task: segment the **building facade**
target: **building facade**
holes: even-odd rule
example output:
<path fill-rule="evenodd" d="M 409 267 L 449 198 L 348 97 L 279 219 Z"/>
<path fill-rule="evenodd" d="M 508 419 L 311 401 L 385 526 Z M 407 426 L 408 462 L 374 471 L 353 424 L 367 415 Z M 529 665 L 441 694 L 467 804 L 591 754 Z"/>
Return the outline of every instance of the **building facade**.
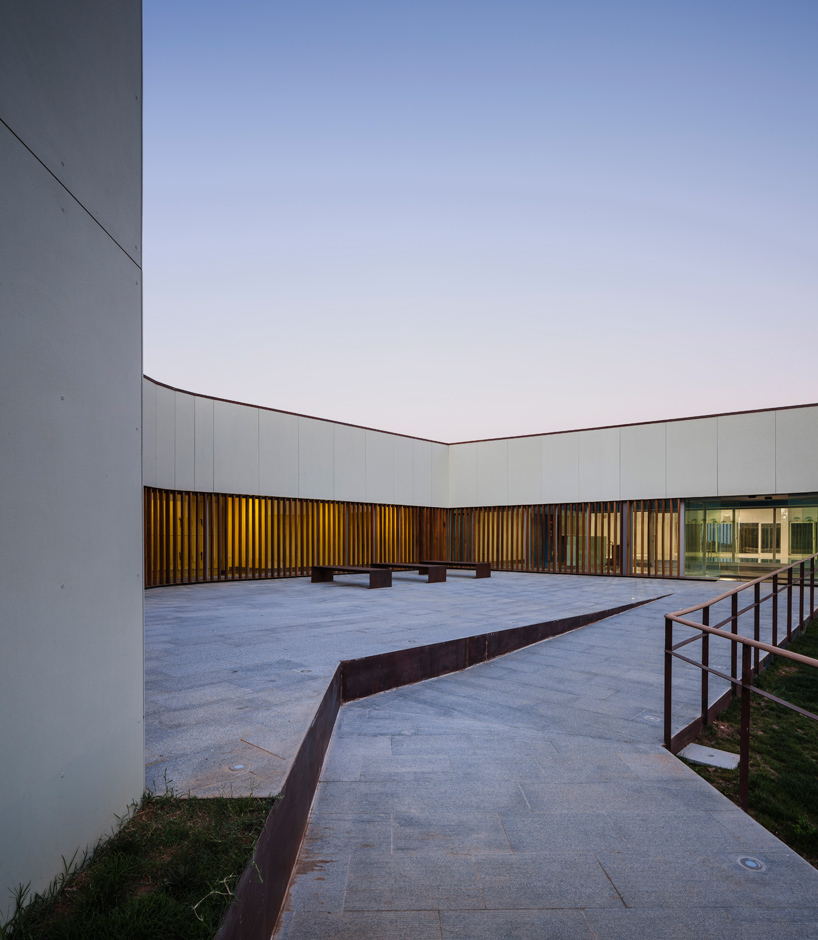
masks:
<path fill-rule="evenodd" d="M 40 892 L 73 856 L 107 833 L 141 794 L 144 776 L 143 575 L 146 585 L 306 574 L 312 563 L 407 560 L 429 555 L 489 561 L 501 569 L 679 577 L 755 574 L 811 554 L 815 548 L 818 511 L 818 405 L 457 444 L 420 439 L 183 392 L 142 377 L 141 318 L 142 49 L 140 0 L 29 0 L 0 6 L 0 392 L 0 599 L 0 754 L 0 920 L 8 911 L 8 891 L 22 884 Z"/>
<path fill-rule="evenodd" d="M 149 584 L 306 574 L 311 564 L 417 560 L 432 557 L 486 562 L 509 570 L 673 577 L 752 577 L 813 554 L 818 532 L 818 406 L 813 405 L 472 442 L 446 444 L 208 397 L 172 388 L 145 378 L 143 385 L 146 577 Z"/>

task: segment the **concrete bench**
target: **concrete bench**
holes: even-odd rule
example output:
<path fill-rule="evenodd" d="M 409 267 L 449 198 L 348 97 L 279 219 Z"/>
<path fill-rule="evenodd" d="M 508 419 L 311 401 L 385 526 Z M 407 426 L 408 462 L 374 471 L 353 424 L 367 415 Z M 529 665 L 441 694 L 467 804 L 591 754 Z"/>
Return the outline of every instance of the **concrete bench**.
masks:
<path fill-rule="evenodd" d="M 360 566 L 314 565 L 312 568 L 311 583 L 332 582 L 336 574 L 367 574 L 369 578 L 369 589 L 392 587 L 392 572 L 387 568 Z"/>
<path fill-rule="evenodd" d="M 489 578 L 491 574 L 490 562 L 471 563 L 448 561 L 422 561 L 421 565 L 440 566 L 451 569 L 475 570 L 475 578 Z"/>
<path fill-rule="evenodd" d="M 446 581 L 446 566 L 442 564 L 432 563 L 422 563 L 418 564 L 406 563 L 373 563 L 371 567 L 381 569 L 387 569 L 393 571 L 416 571 L 422 575 L 427 575 L 427 583 L 441 583 Z"/>

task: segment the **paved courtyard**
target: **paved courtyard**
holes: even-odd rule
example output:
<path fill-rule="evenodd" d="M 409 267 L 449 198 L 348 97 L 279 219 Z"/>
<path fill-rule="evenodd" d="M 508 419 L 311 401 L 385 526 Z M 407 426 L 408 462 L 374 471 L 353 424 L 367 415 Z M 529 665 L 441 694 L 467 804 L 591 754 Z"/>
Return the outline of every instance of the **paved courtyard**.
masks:
<path fill-rule="evenodd" d="M 496 573 L 486 582 L 455 575 L 444 585 L 427 585 L 420 578 L 396 577 L 393 590 L 368 591 L 350 583 L 317 586 L 301 580 L 164 589 L 146 594 L 149 780 L 168 774 L 178 789 L 204 793 L 250 788 L 256 793 L 277 791 L 338 660 L 517 624 L 543 621 L 669 594 L 658 601 L 462 672 L 382 694 L 342 707 L 276 940 L 546 938 L 818 938 L 818 873 L 661 747 L 663 614 L 718 594 L 725 584 Z M 689 666 L 675 669 L 674 728 L 692 719 L 698 706 L 698 674 Z M 724 667 L 728 651 L 715 644 L 710 658 Z M 759 861 L 758 871 L 740 864 L 747 856 Z M 711 682 L 713 698 L 723 690 Z"/>
<path fill-rule="evenodd" d="M 445 584 L 427 584 L 423 576 L 395 573 L 392 589 L 366 590 L 364 577 L 347 577 L 330 584 L 311 584 L 308 578 L 232 583 L 220 583 L 152 589 L 145 594 L 146 662 L 146 785 L 162 785 L 166 775 L 178 791 L 210 796 L 226 791 L 263 795 L 277 793 L 339 660 L 620 606 L 680 590 L 679 601 L 669 598 L 670 610 L 706 597 L 714 590 L 711 583 L 543 575 L 495 572 L 490 579 L 475 580 L 472 573 L 450 571 Z M 666 606 L 651 615 L 659 625 Z M 228 769 L 240 763 L 246 769 L 235 773 Z"/>

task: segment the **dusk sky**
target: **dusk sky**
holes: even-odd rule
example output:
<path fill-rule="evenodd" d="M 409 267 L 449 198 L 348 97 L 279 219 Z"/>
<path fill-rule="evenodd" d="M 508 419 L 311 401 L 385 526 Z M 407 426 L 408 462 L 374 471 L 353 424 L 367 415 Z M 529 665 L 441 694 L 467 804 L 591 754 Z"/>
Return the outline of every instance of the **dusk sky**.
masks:
<path fill-rule="evenodd" d="M 818 2 L 693 1 L 431 2 L 161 2 L 144 0 L 144 369 L 158 381 L 202 393 L 451 442 L 818 401 L 816 355 L 818 299 Z"/>

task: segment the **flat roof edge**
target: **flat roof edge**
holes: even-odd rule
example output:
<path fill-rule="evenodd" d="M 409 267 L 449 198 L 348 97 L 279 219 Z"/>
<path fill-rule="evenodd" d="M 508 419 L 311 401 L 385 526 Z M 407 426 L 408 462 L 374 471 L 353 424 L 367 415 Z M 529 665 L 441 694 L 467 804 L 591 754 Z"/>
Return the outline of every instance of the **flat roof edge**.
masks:
<path fill-rule="evenodd" d="M 714 418 L 782 411 L 806 408 L 818 407 L 818 403 L 805 403 L 801 404 L 726 412 L 670 418 L 596 426 L 535 433 L 451 442 L 449 446 L 462 444 L 479 443 L 565 434 L 658 424 L 663 424 L 687 421 L 704 420 Z"/>
<path fill-rule="evenodd" d="M 143 375 L 144 379 L 158 386 L 177 392 L 211 400 L 283 414 L 381 433 L 447 446 L 451 446 L 507 440 L 514 440 L 600 430 L 609 430 L 619 428 L 674 423 L 678 422 L 800 409 L 818 407 L 818 402 L 697 415 L 632 422 L 541 432 L 448 442 L 361 425 L 349 422 L 239 401 L 182 389 Z"/>
<path fill-rule="evenodd" d="M 219 397 L 176 387 L 170 385 L 143 374 L 144 379 L 156 385 L 176 392 L 210 400 L 243 406 L 303 418 L 365 430 L 436 444 L 443 446 L 448 446 L 447 442 L 440 441 L 409 434 L 361 425 L 350 422 L 290 411 L 283 409 Z"/>

